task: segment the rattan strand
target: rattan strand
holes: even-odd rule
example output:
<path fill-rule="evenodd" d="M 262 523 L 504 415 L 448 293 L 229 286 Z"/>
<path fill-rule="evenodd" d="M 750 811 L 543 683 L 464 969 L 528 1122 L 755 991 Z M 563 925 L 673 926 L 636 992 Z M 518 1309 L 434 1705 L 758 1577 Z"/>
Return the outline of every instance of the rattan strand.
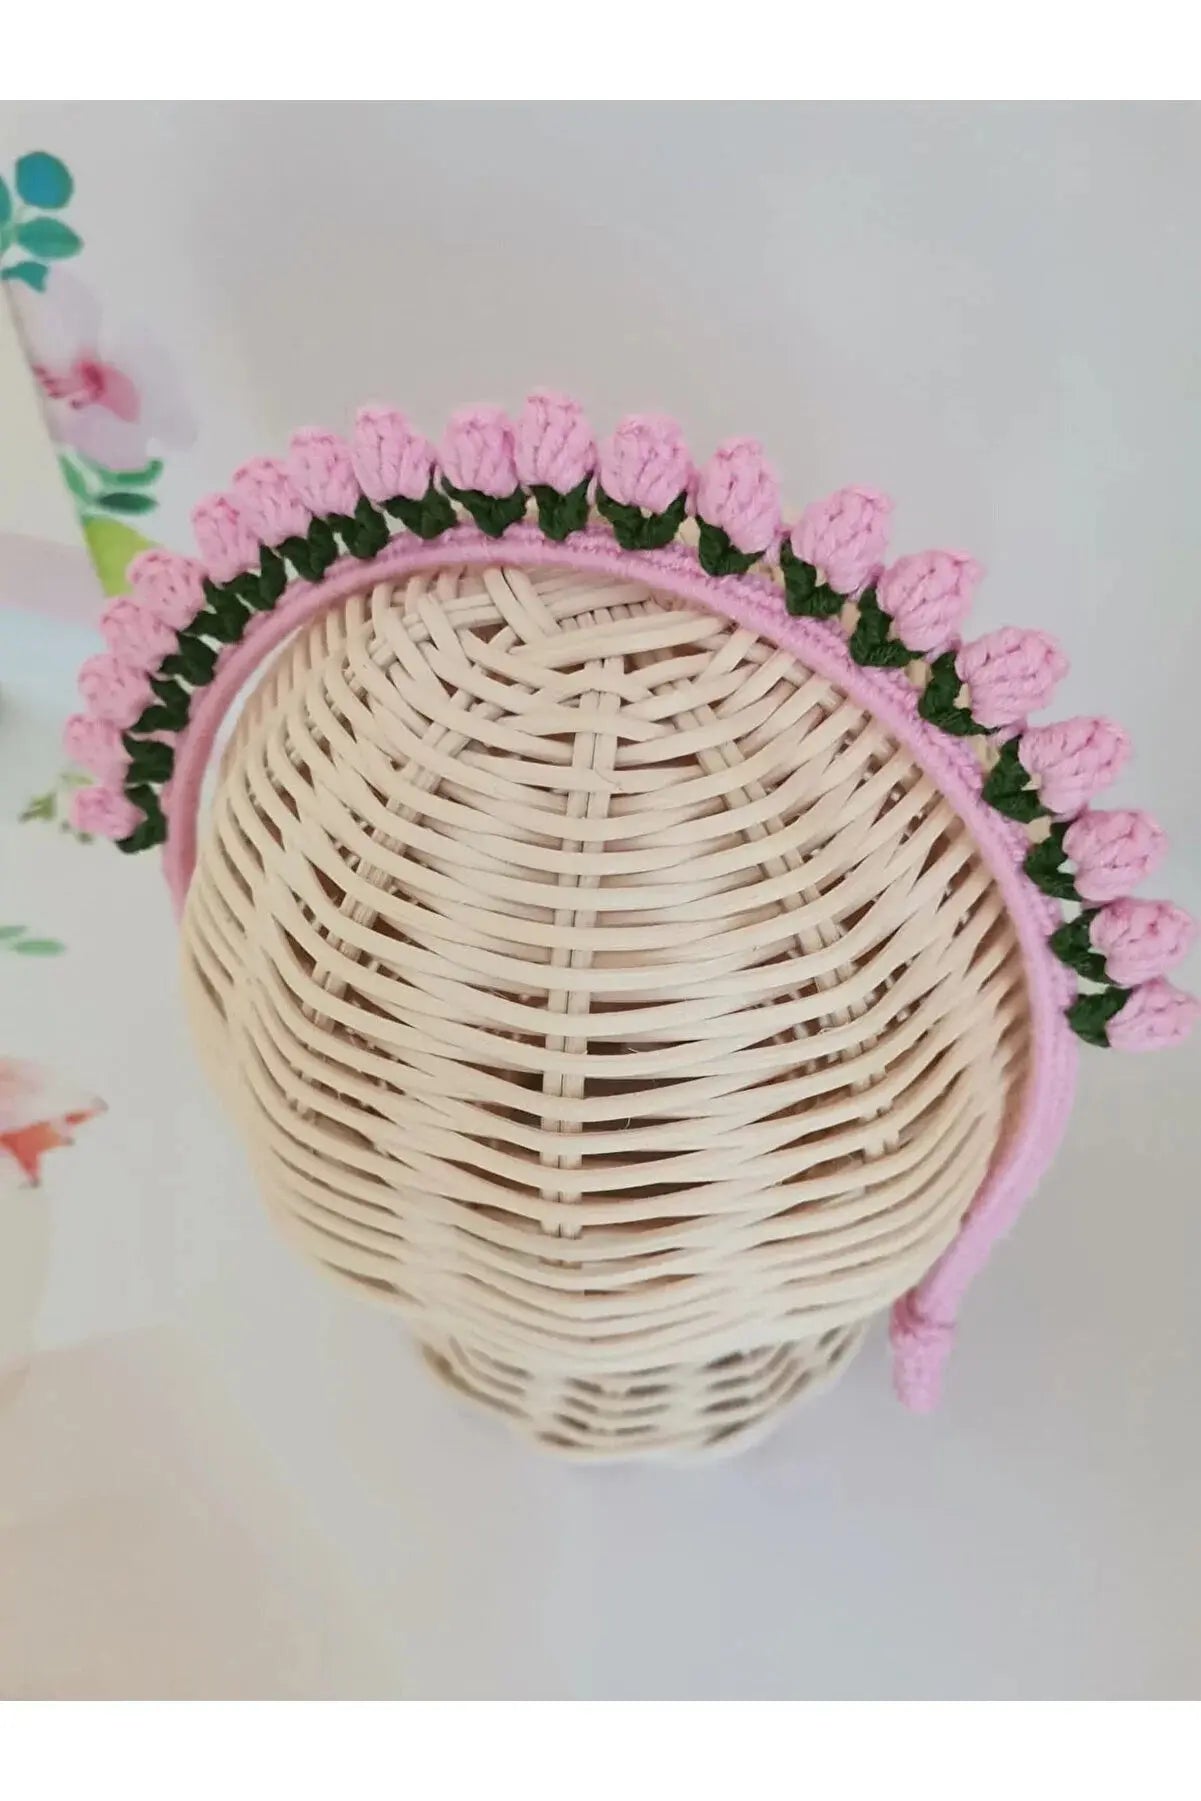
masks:
<path fill-rule="evenodd" d="M 847 1362 L 869 1321 L 921 1276 L 954 1235 L 1018 1095 L 1028 1039 L 1023 978 L 1013 929 L 966 828 L 924 775 L 861 708 L 755 635 L 615 579 L 510 568 L 384 583 L 314 621 L 262 676 L 227 747 L 184 923 L 186 983 L 206 1061 L 241 1122 L 269 1205 L 291 1240 L 330 1273 L 406 1313 L 442 1376 L 558 1451 L 604 1457 L 687 1452 L 744 1441 Z"/>

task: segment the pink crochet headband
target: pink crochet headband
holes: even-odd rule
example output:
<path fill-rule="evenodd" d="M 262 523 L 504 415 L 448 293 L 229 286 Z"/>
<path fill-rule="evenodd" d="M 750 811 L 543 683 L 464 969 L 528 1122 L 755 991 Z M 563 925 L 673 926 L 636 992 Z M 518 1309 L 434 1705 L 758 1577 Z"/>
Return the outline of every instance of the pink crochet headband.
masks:
<path fill-rule="evenodd" d="M 78 679 L 86 710 L 67 724 L 67 752 L 98 780 L 74 795 L 74 824 L 131 852 L 165 843 L 165 872 L 180 910 L 192 875 L 203 774 L 222 719 L 249 675 L 302 623 L 368 583 L 440 565 L 539 564 L 625 575 L 731 618 L 785 648 L 883 721 L 967 821 L 1012 914 L 1025 963 L 1032 1019 L 1031 1064 L 1019 1113 L 948 1251 L 892 1312 L 895 1377 L 900 1398 L 916 1410 L 932 1407 L 962 1294 L 1043 1173 L 1060 1141 L 1072 1100 L 1078 1042 L 1138 1051 L 1181 1042 L 1201 1008 L 1164 978 L 1188 951 L 1195 925 L 1178 906 L 1129 893 L 1161 860 L 1165 837 L 1148 814 L 1091 806 L 1122 768 L 1130 749 L 1123 730 L 1102 717 L 1030 726 L 1066 671 L 1064 654 L 1045 632 L 1007 627 L 965 643 L 960 635 L 981 568 L 967 555 L 931 549 L 884 564 L 891 502 L 869 489 L 845 488 L 783 524 L 777 481 L 757 442 L 734 438 L 697 471 L 677 425 L 660 417 L 629 417 L 598 447 L 580 407 L 561 396 L 534 394 L 514 425 L 499 409 L 478 407 L 455 414 L 437 450 L 399 411 L 362 408 L 349 443 L 321 429 L 298 432 L 285 459 L 255 458 L 193 512 L 199 560 L 150 549 L 130 564 L 131 595 L 111 602 L 100 620 L 107 650 L 86 662 Z"/>

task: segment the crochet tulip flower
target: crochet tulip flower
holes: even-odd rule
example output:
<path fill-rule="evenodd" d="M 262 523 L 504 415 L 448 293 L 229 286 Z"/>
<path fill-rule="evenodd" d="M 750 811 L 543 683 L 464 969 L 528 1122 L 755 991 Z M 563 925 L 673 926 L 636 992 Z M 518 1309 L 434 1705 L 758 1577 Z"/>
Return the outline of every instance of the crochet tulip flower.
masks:
<path fill-rule="evenodd" d="M 527 398 L 516 427 L 515 456 L 518 478 L 535 496 L 541 530 L 557 543 L 588 523 L 588 489 L 597 464 L 597 449 L 590 426 L 579 404 L 562 395 L 540 391 Z"/>
<path fill-rule="evenodd" d="M 735 437 L 720 447 L 700 471 L 695 506 L 700 526 L 698 555 L 705 572 L 715 576 L 744 572 L 776 545 L 780 532 L 780 497 L 778 480 L 757 440 Z"/>
<path fill-rule="evenodd" d="M 977 724 L 988 729 L 1004 728 L 1022 722 L 1028 714 L 1047 705 L 1068 669 L 1067 659 L 1056 641 L 1042 631 L 1004 627 L 962 647 L 955 659 L 956 672 L 969 691 L 969 709 Z"/>
<path fill-rule="evenodd" d="M 71 797 L 69 812 L 70 822 L 76 831 L 118 842 L 131 837 L 143 816 L 139 809 L 118 789 L 101 784 L 77 789 Z"/>
<path fill-rule="evenodd" d="M 1110 1047 L 1121 1051 L 1142 1052 L 1174 1047 L 1184 1042 L 1191 1034 L 1201 1013 L 1201 1005 L 1195 998 L 1159 978 L 1132 990 L 1124 1003 L 1108 1023 L 1107 1036 Z"/>
<path fill-rule="evenodd" d="M 956 639 L 969 610 L 974 590 L 982 573 L 981 566 L 970 557 L 946 550 L 931 550 L 903 557 L 882 573 L 875 588 L 880 607 L 891 619 L 897 636 L 911 651 L 928 657 L 939 654 Z"/>
<path fill-rule="evenodd" d="M 1089 942 L 1103 959 L 1106 979 L 1119 987 L 1132 988 L 1168 974 L 1184 959 L 1196 938 L 1196 923 L 1186 911 L 1167 901 L 1123 897 L 1099 909 L 1088 921 Z"/>
<path fill-rule="evenodd" d="M 1104 718 L 1081 717 L 1029 728 L 1022 733 L 1016 752 L 1023 768 L 1035 781 L 1042 805 L 1053 815 L 1069 818 L 1086 806 L 1098 793 L 1115 781 L 1127 762 L 1131 744 L 1123 728 Z"/>
<path fill-rule="evenodd" d="M 451 417 L 440 447 L 440 461 L 445 492 L 463 505 L 481 530 L 496 538 L 525 515 L 526 497 L 518 481 L 513 424 L 500 408 L 481 406 L 460 411 Z"/>
<path fill-rule="evenodd" d="M 351 449 L 354 471 L 365 496 L 424 540 L 433 539 L 456 524 L 453 508 L 435 484 L 436 455 L 431 441 L 412 426 L 401 411 L 381 406 L 367 406 L 357 413 Z"/>
<path fill-rule="evenodd" d="M 672 540 L 684 518 L 697 476 L 679 426 L 669 418 L 651 415 L 628 416 L 600 447 L 597 507 L 611 523 L 620 546 L 628 550 L 644 550 L 662 547 Z"/>

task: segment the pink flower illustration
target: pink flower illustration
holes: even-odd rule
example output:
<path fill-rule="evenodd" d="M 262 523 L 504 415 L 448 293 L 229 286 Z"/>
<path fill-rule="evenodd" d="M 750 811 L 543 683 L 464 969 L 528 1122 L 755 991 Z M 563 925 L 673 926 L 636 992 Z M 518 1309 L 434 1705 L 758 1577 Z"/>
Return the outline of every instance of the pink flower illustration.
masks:
<path fill-rule="evenodd" d="M 17 282 L 8 287 L 33 374 L 39 386 L 53 440 L 74 449 L 103 468 L 117 472 L 143 469 L 156 450 L 187 448 L 194 439 L 195 425 L 170 359 L 151 337 L 142 332 L 117 329 L 103 318 L 98 298 L 74 275 L 59 267 L 51 268 L 42 293 Z"/>
<path fill-rule="evenodd" d="M 104 1112 L 104 1102 L 78 1090 L 59 1077 L 36 1064 L 0 1058 L 0 1162 L 13 1161 L 28 1185 L 39 1185 L 41 1160 L 49 1150 L 72 1144 L 76 1128 Z"/>

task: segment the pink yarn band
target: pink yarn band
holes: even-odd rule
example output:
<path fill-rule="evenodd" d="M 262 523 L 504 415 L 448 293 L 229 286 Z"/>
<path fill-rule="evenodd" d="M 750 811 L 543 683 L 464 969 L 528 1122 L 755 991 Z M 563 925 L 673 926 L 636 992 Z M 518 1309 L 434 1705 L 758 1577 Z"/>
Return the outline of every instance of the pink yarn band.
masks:
<path fill-rule="evenodd" d="M 774 582 L 755 571 L 737 578 L 707 576 L 684 546 L 639 552 L 621 550 L 608 530 L 593 524 L 561 543 L 550 542 L 532 523 L 510 527 L 502 543 L 470 526 L 456 526 L 432 542 L 397 538 L 372 563 L 344 557 L 318 585 L 294 582 L 277 608 L 223 660 L 212 683 L 196 693 L 191 719 L 178 742 L 174 774 L 163 799 L 170 830 L 164 849 L 164 870 L 178 914 L 182 912 L 196 859 L 198 819 L 205 773 L 220 726 L 240 690 L 263 661 L 299 627 L 338 601 L 385 577 L 398 578 L 438 566 L 546 565 L 643 579 L 648 585 L 731 619 L 789 651 L 881 720 L 940 788 L 967 823 L 1004 897 L 1024 957 L 1031 1015 L 1031 1062 L 1021 1107 L 951 1246 L 927 1275 L 893 1309 L 891 1335 L 896 1393 L 909 1409 L 926 1412 L 935 1405 L 960 1303 L 995 1242 L 1009 1230 L 1052 1158 L 1063 1136 L 1074 1094 L 1078 1044 L 1063 1015 L 1074 981 L 1047 945 L 1059 913 L 1022 872 L 1027 839 L 981 799 L 982 771 L 970 751 L 920 718 L 915 689 L 902 675 L 855 664 L 839 631 L 822 620 L 788 616 Z"/>

